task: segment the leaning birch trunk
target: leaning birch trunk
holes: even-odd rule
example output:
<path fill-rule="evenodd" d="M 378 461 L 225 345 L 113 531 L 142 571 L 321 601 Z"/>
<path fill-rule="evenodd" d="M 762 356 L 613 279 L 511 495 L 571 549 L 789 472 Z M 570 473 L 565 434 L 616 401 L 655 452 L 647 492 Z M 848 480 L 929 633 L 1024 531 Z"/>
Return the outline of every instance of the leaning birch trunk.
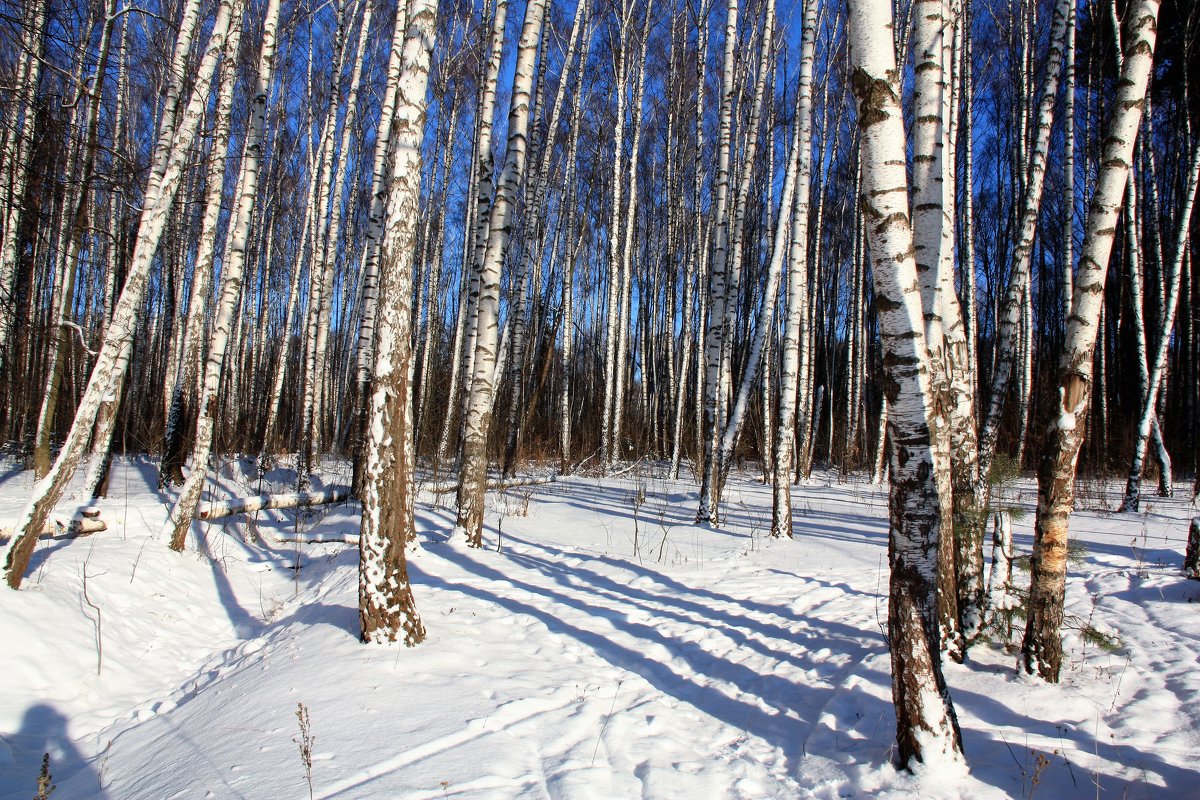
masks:
<path fill-rule="evenodd" d="M 905 134 L 892 34 L 890 5 L 854 0 L 849 3 L 852 85 L 857 102 L 862 162 L 862 209 L 866 220 L 886 374 L 884 386 L 889 404 L 889 432 L 892 439 L 889 554 L 891 568 L 888 621 L 899 765 L 910 769 L 915 762 L 961 761 L 961 742 L 956 716 L 941 670 L 936 593 L 938 539 L 943 532 L 934 436 L 930 373 L 908 207 Z"/>
<path fill-rule="evenodd" d="M 505 163 L 491 209 L 478 298 L 474 365 L 465 422 L 465 434 L 458 492 L 457 534 L 464 536 L 473 547 L 481 547 L 488 454 L 487 448 L 495 386 L 501 270 L 508 248 L 517 190 L 524 174 L 532 85 L 545 8 L 545 0 L 531 0 L 527 5 L 514 73 Z"/>
<path fill-rule="evenodd" d="M 189 100 L 177 126 L 164 118 L 155 152 L 154 164 L 145 195 L 134 252 L 129 264 L 124 285 L 85 390 L 81 396 L 73 423 L 59 454 L 49 473 L 35 484 L 30 500 L 14 530 L 18 533 L 6 556 L 7 581 L 12 588 L 18 589 L 46 517 L 62 495 L 80 461 L 102 403 L 113 394 L 116 401 L 128 364 L 128 350 L 133 338 L 151 267 L 198 126 L 210 97 L 212 80 L 231 20 L 233 0 L 222 0 Z"/>
<path fill-rule="evenodd" d="M 1156 417 L 1155 411 L 1167 364 L 1168 349 L 1178 307 L 1184 256 L 1188 246 L 1192 215 L 1200 172 L 1200 144 L 1193 147 L 1192 161 L 1183 208 L 1179 219 L 1176 249 L 1167 286 L 1166 307 L 1162 317 L 1158 341 L 1138 424 L 1136 444 L 1121 510 L 1134 511 L 1139 510 L 1142 472 L 1147 449 Z"/>
<path fill-rule="evenodd" d="M 711 264 L 709 275 L 709 307 L 704 334 L 706 351 L 703 385 L 702 446 L 696 460 L 702 464 L 697 522 L 717 523 L 714 490 L 717 480 L 711 468 L 715 460 L 720 419 L 718 411 L 724 387 L 722 364 L 722 347 L 727 319 L 728 293 L 727 254 L 730 233 L 729 214 L 729 186 L 732 133 L 732 123 L 739 6 L 738 0 L 727 0 L 726 35 L 722 76 L 717 157 L 713 199 L 714 227 Z"/>
<path fill-rule="evenodd" d="M 989 401 L 979 440 L 979 481 L 986 484 L 997 445 L 1004 399 L 1015 370 L 1019 328 L 1021 324 L 1022 302 L 1030 284 L 1030 268 L 1037 223 L 1039 219 L 1058 84 L 1062 69 L 1064 46 L 1068 25 L 1070 0 L 1057 0 L 1051 33 L 1049 54 L 1041 88 L 1036 121 L 1036 135 L 1030 156 L 1011 273 L 998 326 L 999 351 L 994 369 Z"/>
<path fill-rule="evenodd" d="M 437 0 L 413 0 L 409 8 L 401 77 L 399 81 L 393 134 L 395 138 L 380 259 L 380 287 L 366 463 L 364 472 L 362 521 L 360 537 L 359 598 L 360 637 L 364 642 L 383 643 L 400 639 L 410 647 L 424 640 L 425 630 L 416 609 L 406 568 L 405 547 L 415 535 L 413 473 L 415 460 L 411 374 L 412 348 L 411 300 L 421 177 L 420 149 L 424 130 L 427 84 L 435 32 Z"/>
<path fill-rule="evenodd" d="M 729 464 L 744 421 L 753 382 L 763 358 L 764 348 L 774 327 L 774 313 L 784 258 L 791 253 L 792 240 L 789 236 L 800 210 L 793 207 L 800 167 L 800 149 L 805 143 L 801 125 L 797 124 L 794 130 L 780 203 L 781 212 L 777 220 L 760 311 L 749 353 L 746 359 L 738 391 L 721 439 L 717 464 L 724 465 Z M 764 381 L 768 379 L 769 368 L 764 368 Z M 773 3 L 768 2 L 768 13 L 773 13 Z M 798 119 L 804 110 L 798 108 Z"/>
<path fill-rule="evenodd" d="M 270 88 L 276 48 L 276 30 L 281 0 L 271 0 L 267 9 L 259 60 L 257 84 L 251 102 L 251 111 L 238 183 L 239 189 L 230 230 L 231 246 L 222 267 L 219 303 L 216 308 L 197 413 L 191 468 L 169 518 L 164 525 L 164 532 L 170 530 L 170 548 L 181 553 L 205 483 L 220 398 L 219 393 L 231 328 L 240 305 L 250 231 L 255 208 L 265 132 L 266 105 Z M 236 53 L 236 33 L 230 36 Z"/>
<path fill-rule="evenodd" d="M 373 352 L 376 311 L 378 302 L 379 260 L 386 196 L 385 178 L 388 162 L 406 25 L 406 3 L 397 3 L 390 57 L 387 65 L 385 91 L 381 103 L 373 160 L 362 284 L 361 315 L 358 332 L 351 428 L 351 455 L 353 467 L 352 487 L 356 496 L 361 496 L 367 430 L 366 425 L 369 386 Z"/>
<path fill-rule="evenodd" d="M 186 459 L 185 434 L 186 404 L 195 382 L 199 366 L 208 300 L 212 284 L 217 230 L 223 197 L 230 136 L 234 85 L 236 81 L 236 51 L 230 53 L 228 48 L 221 69 L 217 108 L 206 179 L 205 209 L 202 217 L 187 313 L 180 352 L 174 373 L 168 376 L 173 382 L 166 411 L 163 453 L 159 474 L 159 488 L 182 484 L 184 480 L 183 467 Z"/>
<path fill-rule="evenodd" d="M 133 338 L 129 337 L 118 355 L 114 372 L 116 379 L 110 391 L 101 401 L 91 433 L 91 447 L 86 464 L 81 495 L 86 498 L 101 498 L 107 496 L 108 477 L 113 455 L 112 448 L 117 413 L 124 394 L 129 362 L 132 356 Z"/>
<path fill-rule="evenodd" d="M 1063 656 L 1061 633 L 1064 611 L 1069 520 L 1073 502 L 1075 473 L 1091 391 L 1092 363 L 1108 265 L 1153 61 L 1159 3 L 1155 0 L 1141 0 L 1128 11 L 1128 27 L 1124 40 L 1124 59 L 1111 119 L 1107 127 L 1094 194 L 1090 204 L 1066 337 L 1059 358 L 1056 402 L 1051 405 L 1043 454 L 1038 473 L 1039 487 L 1028 616 L 1022 651 L 1023 669 L 1050 682 L 1058 682 Z"/>
<path fill-rule="evenodd" d="M 744 134 L 741 174 L 732 211 L 728 216 L 729 242 L 726 266 L 725 306 L 726 320 L 720 334 L 720 379 L 715 428 L 710 434 L 713 440 L 704 473 L 709 475 L 710 514 L 713 522 L 719 522 L 722 492 L 729 465 L 723 457 L 725 434 L 730 430 L 732 419 L 729 401 L 732 390 L 732 360 L 745 237 L 744 230 L 748 203 L 751 195 L 759 134 L 767 91 L 767 77 L 773 70 L 771 54 L 775 23 L 775 6 L 773 0 L 766 0 L 759 67 L 749 116 Z M 729 446 L 730 454 L 738 432 L 734 429 Z"/>

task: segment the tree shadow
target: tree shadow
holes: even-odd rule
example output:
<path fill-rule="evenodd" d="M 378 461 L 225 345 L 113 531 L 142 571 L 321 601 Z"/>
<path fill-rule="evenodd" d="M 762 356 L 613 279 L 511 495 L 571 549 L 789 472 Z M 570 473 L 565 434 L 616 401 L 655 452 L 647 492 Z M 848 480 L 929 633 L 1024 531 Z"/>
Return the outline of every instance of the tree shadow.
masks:
<path fill-rule="evenodd" d="M 1200 772 L 1170 763 L 1156 753 L 1117 742 L 1098 739 L 1080 728 L 1018 714 L 1007 704 L 961 686 L 952 689 L 956 706 L 969 712 L 989 727 L 963 731 L 968 754 L 983 762 L 1002 763 L 1010 759 L 1016 761 L 1014 767 L 1034 772 L 1033 757 L 1029 766 L 1022 768 L 1016 752 L 1032 752 L 1025 744 L 1030 734 L 1042 741 L 1059 742 L 1044 755 L 1070 762 L 1069 749 L 1094 755 L 1101 763 L 1096 769 L 1088 770 L 1076 766 L 1042 772 L 1040 779 L 1052 796 L 1062 797 L 1106 795 L 1126 797 L 1176 798 L 1197 797 L 1197 788 L 1200 784 Z M 1017 791 L 1019 776 L 1011 771 L 979 769 L 974 773 L 977 778 L 1009 793 Z M 1131 780 L 1112 772 L 1113 765 L 1125 765 L 1140 772 L 1142 780 Z M 1009 726 L 1019 727 L 1025 738 L 1020 742 L 1006 741 L 999 729 Z M 1154 784 L 1151 775 L 1165 783 L 1165 788 Z M 1000 779 L 1007 773 L 1009 780 Z"/>
<path fill-rule="evenodd" d="M 820 716 L 846 676 L 867 655 L 883 647 L 878 635 L 826 620 L 809 620 L 788 626 L 797 616 L 785 607 L 746 602 L 709 590 L 688 588 L 652 570 L 622 561 L 619 565 L 662 585 L 663 593 L 622 584 L 583 565 L 564 565 L 527 553 L 506 553 L 501 556 L 517 569 L 502 570 L 480 562 L 474 553 L 437 545 L 428 550 L 482 580 L 473 587 L 470 594 L 542 623 L 549 631 L 572 638 L 615 667 L 638 675 L 658 691 L 734 728 L 748 732 L 779 750 L 792 770 L 804 754 L 808 737 L 817 729 Z M 463 589 L 409 562 L 414 582 L 454 592 Z M 778 672 L 757 670 L 741 662 L 752 652 L 775 659 Z M 522 568 L 549 579 L 553 585 L 540 585 L 520 579 Z M 824 648 L 848 655 L 845 661 L 833 663 L 816 652 Z M 730 644 L 716 651 L 707 646 L 712 632 Z M 791 648 L 773 649 L 760 635 L 791 643 Z M 770 614 L 782 622 L 751 618 L 750 613 Z M 726 604 L 742 610 L 715 609 L 712 604 Z M 614 630 L 630 638 L 624 643 L 611 634 Z M 558 607 L 570 612 L 575 620 L 555 611 Z M 508 594 L 492 591 L 489 586 L 503 587 Z M 683 624 L 672 632 L 666 624 Z M 537 548 L 521 539 L 523 547 Z"/>

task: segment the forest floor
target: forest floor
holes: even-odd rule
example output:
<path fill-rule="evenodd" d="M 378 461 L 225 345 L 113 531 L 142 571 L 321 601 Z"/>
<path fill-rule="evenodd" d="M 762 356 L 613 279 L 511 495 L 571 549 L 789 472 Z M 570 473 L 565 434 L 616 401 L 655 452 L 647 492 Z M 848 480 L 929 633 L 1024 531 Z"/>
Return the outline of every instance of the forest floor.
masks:
<path fill-rule="evenodd" d="M 1138 514 L 1114 515 L 1118 486 L 1084 485 L 1071 536 L 1085 546 L 1070 566 L 1066 605 L 1075 631 L 1068 631 L 1062 683 L 1052 687 L 1016 674 L 1012 647 L 1000 640 L 974 647 L 966 664 L 946 666 L 971 772 L 906 775 L 890 766 L 894 725 L 885 639 L 887 597 L 886 490 L 825 472 L 795 489 L 796 539 L 770 540 L 770 492 L 748 472 L 729 481 L 721 529 L 694 526 L 696 485 L 644 464 L 612 479 L 578 477 L 489 494 L 484 550 L 468 550 L 446 540 L 453 523 L 452 494 L 423 493 L 416 512 L 420 543 L 410 554 L 409 571 L 429 638 L 414 649 L 361 645 L 356 638 L 357 504 L 350 503 L 303 512 L 275 511 L 196 525 L 186 554 L 170 553 L 159 533 L 170 497 L 155 490 L 155 464 L 135 459 L 115 464 L 109 499 L 97 504 L 110 529 L 89 537 L 41 542 L 23 590 L 0 589 L 0 796 L 29 800 L 47 751 L 58 800 L 77 798 L 447 798 L 645 798 L 890 797 L 1200 798 L 1200 606 L 1200 583 L 1180 577 L 1191 493 L 1169 501 L 1149 496 Z M 9 462 L 0 472 L 0 526 L 12 523 L 33 482 Z M 216 495 L 285 488 L 286 472 L 270 473 L 262 490 L 231 461 L 217 479 Z M 1006 489 L 1007 503 L 1029 509 L 1035 492 L 1028 479 Z M 312 782 L 306 779 L 298 705 L 307 710 Z M 1031 547 L 1032 513 L 1013 523 L 1018 552 Z M 325 480 L 343 484 L 345 466 L 330 463 Z"/>

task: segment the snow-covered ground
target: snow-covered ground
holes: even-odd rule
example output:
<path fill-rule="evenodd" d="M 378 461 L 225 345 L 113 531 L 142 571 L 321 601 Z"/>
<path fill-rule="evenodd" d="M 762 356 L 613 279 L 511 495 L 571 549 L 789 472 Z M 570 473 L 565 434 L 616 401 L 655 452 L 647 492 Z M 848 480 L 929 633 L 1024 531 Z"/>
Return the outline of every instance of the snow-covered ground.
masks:
<path fill-rule="evenodd" d="M 795 491 L 798 522 L 794 541 L 769 540 L 769 491 L 749 475 L 730 481 L 721 529 L 694 527 L 695 485 L 644 466 L 613 479 L 577 478 L 490 494 L 485 551 L 466 550 L 445 541 L 453 523 L 452 496 L 425 493 L 417 511 L 421 543 L 408 566 L 429 638 L 417 648 L 364 646 L 356 638 L 357 505 L 261 514 L 254 531 L 243 516 L 206 526 L 181 557 L 157 535 L 167 509 L 150 461 L 117 464 L 103 515 L 110 529 L 92 537 L 41 542 L 23 590 L 0 590 L 0 799 L 32 797 L 43 753 L 50 752 L 56 798 L 301 798 L 309 792 L 299 748 L 298 704 L 311 718 L 313 798 L 635 798 L 893 797 L 1200 798 L 1200 607 L 1200 585 L 1178 575 L 1191 509 L 1186 500 L 1149 498 L 1139 515 L 1110 514 L 1116 491 L 1086 487 L 1071 535 L 1087 547 L 1069 573 L 1068 612 L 1094 629 L 1120 637 L 1114 652 L 1070 634 L 1062 684 L 1047 686 L 1014 673 L 1015 656 L 997 644 L 975 647 L 967 664 L 947 666 L 971 774 L 901 775 L 889 765 L 894 729 L 886 648 L 886 492 L 827 473 Z M 33 481 L 10 465 L 0 473 L 0 524 L 15 517 Z M 218 493 L 255 494 L 260 487 L 226 468 Z M 1014 524 L 1018 550 L 1029 551 L 1032 514 Z M 1007 494 L 1028 507 L 1034 492 L 1026 481 Z"/>

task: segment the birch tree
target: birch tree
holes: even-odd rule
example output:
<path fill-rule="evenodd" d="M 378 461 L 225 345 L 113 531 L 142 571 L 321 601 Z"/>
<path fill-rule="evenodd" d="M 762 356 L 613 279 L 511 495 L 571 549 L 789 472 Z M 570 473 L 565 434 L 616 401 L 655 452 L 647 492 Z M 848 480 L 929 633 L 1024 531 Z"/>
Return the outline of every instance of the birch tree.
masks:
<path fill-rule="evenodd" d="M 803 7 L 803 25 L 797 106 L 796 185 L 791 216 L 791 236 L 788 267 L 786 314 L 782 352 L 778 421 L 774 450 L 772 521 L 771 535 L 777 537 L 792 536 L 791 488 L 796 438 L 796 398 L 799 385 L 802 348 L 807 350 L 807 342 L 802 340 L 801 319 L 808 306 L 808 230 L 812 164 L 812 90 L 817 20 L 817 0 L 805 0 Z M 781 221 L 789 210 L 782 207 L 780 216 Z"/>
<path fill-rule="evenodd" d="M 1064 611 L 1069 521 L 1073 503 L 1075 473 L 1091 391 L 1093 355 L 1104 288 L 1116 228 L 1152 68 L 1159 7 L 1157 0 L 1139 0 L 1127 12 L 1123 63 L 1112 113 L 1107 125 L 1095 188 L 1089 207 L 1066 335 L 1058 357 L 1057 395 L 1048 411 L 1046 440 L 1038 472 L 1039 488 L 1031 569 L 1030 600 L 1021 659 L 1024 670 L 1053 683 L 1059 679 L 1063 655 L 1061 633 Z"/>
<path fill-rule="evenodd" d="M 169 532 L 169 546 L 177 552 L 182 551 L 206 478 L 214 433 L 221 382 L 226 359 L 230 330 L 240 303 L 252 221 L 257 197 L 266 125 L 266 106 L 271 87 L 276 48 L 280 0 L 270 0 L 266 12 L 259 58 L 257 80 L 251 100 L 251 110 L 238 182 L 239 191 L 231 224 L 229 253 L 223 264 L 219 297 L 209 343 L 195 429 L 192 464 L 170 516 L 164 526 L 164 533 Z"/>
<path fill-rule="evenodd" d="M 1200 172 L 1200 146 L 1194 145 L 1184 202 L 1178 224 L 1179 228 L 1174 254 L 1166 287 L 1166 307 L 1163 312 L 1157 346 L 1147 380 L 1138 421 L 1134 451 L 1121 510 L 1126 511 L 1138 511 L 1140 503 L 1142 473 L 1147 449 L 1156 420 L 1156 410 L 1167 364 L 1167 355 L 1179 302 L 1183 263 L 1188 245 L 1191 220 Z"/>
<path fill-rule="evenodd" d="M 413 516 L 414 431 L 411 374 L 411 300 L 421 175 L 420 148 L 424 130 L 427 87 L 438 0 L 413 0 L 409 6 L 402 67 L 396 92 L 395 145 L 392 155 L 384 235 L 381 243 L 379 303 L 360 537 L 359 598 L 360 637 L 365 642 L 384 643 L 401 638 L 408 647 L 419 643 L 426 633 L 415 606 L 406 567 L 405 547 L 415 535 Z"/>
<path fill-rule="evenodd" d="M 727 317 L 728 293 L 727 263 L 730 233 L 729 214 L 729 187 L 734 85 L 736 60 L 739 5 L 737 0 L 726 0 L 725 46 L 722 72 L 716 171 L 713 194 L 714 224 L 711 264 L 709 274 L 709 302 L 705 334 L 704 398 L 702 428 L 704 449 L 696 454 L 703 464 L 696 522 L 718 522 L 714 505 L 716 476 L 712 475 L 721 421 L 718 414 L 720 399 L 724 395 L 722 348 Z"/>
<path fill-rule="evenodd" d="M 937 615 L 937 554 L 939 538 L 945 535 L 941 507 L 938 459 L 943 457 L 935 438 L 943 434 L 931 425 L 934 413 L 929 359 L 908 205 L 905 135 L 889 5 L 850 0 L 851 85 L 857 102 L 862 162 L 861 211 L 866 221 L 885 364 L 884 389 L 889 403 L 889 435 L 892 441 L 889 552 L 890 568 L 888 626 L 897 727 L 898 763 L 903 766 L 961 760 L 961 740 L 953 706 L 942 674 Z"/>
<path fill-rule="evenodd" d="M 545 9 L 545 0 L 530 0 L 526 9 L 514 72 L 505 163 L 490 211 L 477 308 L 475 351 L 469 402 L 466 408 L 462 463 L 457 494 L 458 509 L 455 533 L 464 537 L 472 547 L 481 547 L 488 454 L 487 447 L 495 391 L 501 270 L 509 244 L 516 193 L 525 172 L 527 134 L 530 115 L 530 99 Z"/>

